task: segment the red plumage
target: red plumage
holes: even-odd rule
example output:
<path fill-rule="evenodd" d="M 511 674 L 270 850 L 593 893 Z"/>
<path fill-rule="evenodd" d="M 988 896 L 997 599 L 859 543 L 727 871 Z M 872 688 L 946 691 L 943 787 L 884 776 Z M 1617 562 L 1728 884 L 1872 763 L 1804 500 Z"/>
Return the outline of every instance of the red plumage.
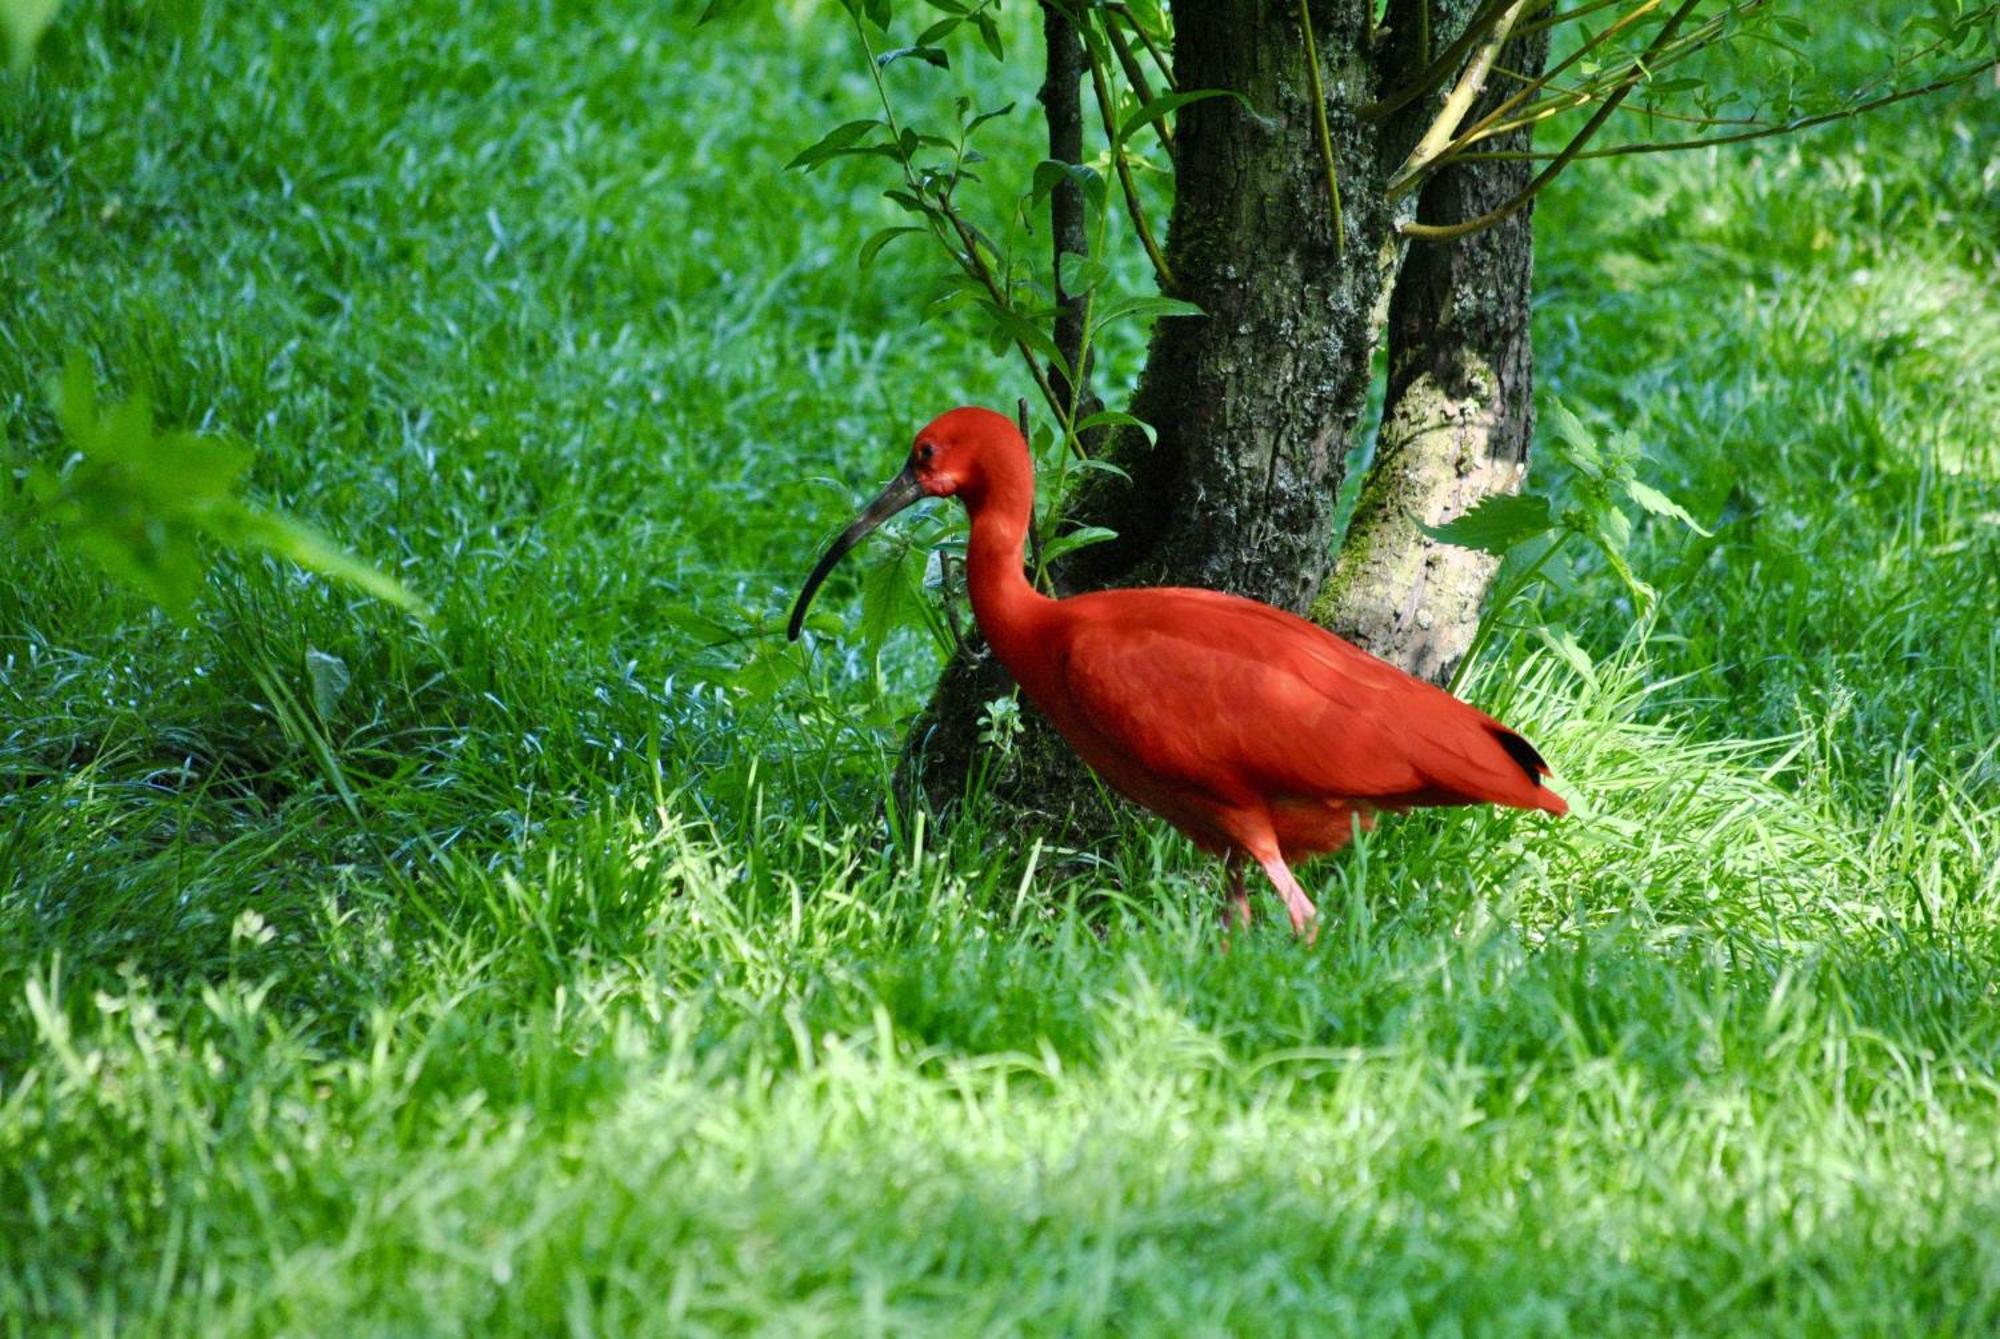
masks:
<path fill-rule="evenodd" d="M 1340 848 L 1373 812 L 1431 805 L 1490 803 L 1563 815 L 1567 804 L 1540 782 L 1549 769 L 1527 741 L 1484 713 L 1290 613 L 1235 596 L 1199 589 L 1153 588 L 1106 591 L 1055 600 L 1036 592 L 1022 574 L 1022 547 L 1032 510 L 1032 464 L 1015 425 L 989 410 L 952 410 L 919 433 L 904 473 L 822 559 L 794 609 L 793 636 L 818 582 L 846 550 L 884 517 L 925 496 L 958 496 L 972 518 L 966 570 L 975 616 L 997 657 L 1085 761 L 1117 791 L 1166 818 L 1204 848 L 1225 858 L 1235 915 L 1250 919 L 1240 874 L 1243 856 L 1258 861 L 1284 898 L 1295 929 L 1304 930 L 1316 914 L 1287 863 Z"/>

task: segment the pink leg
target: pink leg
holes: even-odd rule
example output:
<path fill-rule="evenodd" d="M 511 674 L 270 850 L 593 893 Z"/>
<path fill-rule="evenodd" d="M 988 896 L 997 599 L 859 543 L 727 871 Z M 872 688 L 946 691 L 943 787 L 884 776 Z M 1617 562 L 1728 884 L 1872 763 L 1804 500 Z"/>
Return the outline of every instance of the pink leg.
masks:
<path fill-rule="evenodd" d="M 1294 933 L 1303 937 L 1309 945 L 1317 939 L 1317 909 L 1295 878 L 1279 852 L 1274 847 L 1268 854 L 1257 855 L 1258 862 L 1285 902 Z"/>

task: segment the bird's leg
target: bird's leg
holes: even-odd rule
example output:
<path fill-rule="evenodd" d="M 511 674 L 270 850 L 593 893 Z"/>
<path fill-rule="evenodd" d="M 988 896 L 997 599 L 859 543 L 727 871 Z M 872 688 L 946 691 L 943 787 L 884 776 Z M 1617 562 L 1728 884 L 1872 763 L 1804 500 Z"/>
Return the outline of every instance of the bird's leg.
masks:
<path fill-rule="evenodd" d="M 1226 882 L 1226 900 L 1222 918 L 1225 934 L 1236 928 L 1248 929 L 1252 921 L 1252 909 L 1245 885 L 1242 852 L 1232 850 L 1223 857 Z"/>
<path fill-rule="evenodd" d="M 1317 912 L 1313 903 L 1301 887 L 1278 851 L 1274 850 L 1267 855 L 1258 855 L 1258 862 L 1285 902 L 1294 933 L 1305 938 L 1309 945 L 1317 939 Z"/>

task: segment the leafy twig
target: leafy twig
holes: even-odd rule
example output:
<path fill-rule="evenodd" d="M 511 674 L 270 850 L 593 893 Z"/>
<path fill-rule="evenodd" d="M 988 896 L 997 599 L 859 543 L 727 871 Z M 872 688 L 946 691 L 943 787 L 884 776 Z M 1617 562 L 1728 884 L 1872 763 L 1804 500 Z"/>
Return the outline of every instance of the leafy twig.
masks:
<path fill-rule="evenodd" d="M 1493 227 L 1524 207 L 1579 154 L 1627 95 L 1633 85 L 1628 83 L 1611 95 L 1565 148 L 1521 192 L 1486 214 L 1456 224 L 1430 225 L 1413 222 L 1404 223 L 1399 231 L 1416 240 L 1433 241 L 1452 240 Z M 1683 0 L 1637 63 L 1643 68 L 1656 53 L 1665 47 L 1700 0 Z"/>
<path fill-rule="evenodd" d="M 1109 143 L 1112 160 L 1129 216 L 1144 249 L 1154 269 L 1157 283 L 1162 293 L 1174 293 L 1177 288 L 1170 266 L 1150 227 L 1134 181 L 1123 137 L 1120 133 L 1113 102 L 1104 70 L 1103 54 L 1098 47 L 1093 29 L 1084 28 L 1085 48 L 1094 92 Z"/>
<path fill-rule="evenodd" d="M 1596 159 L 1628 155 L 1682 151 L 1738 143 L 1792 133 L 1860 115 L 1890 105 L 1956 87 L 1995 68 L 1991 61 L 1982 61 L 1934 81 L 1837 110 L 1728 134 L 1671 141 L 1652 141 L 1581 151 L 1571 156 L 1575 159 Z M 1523 161 L 1552 157 L 1549 152 L 1523 151 L 1476 151 L 1457 154 L 1453 161 Z"/>

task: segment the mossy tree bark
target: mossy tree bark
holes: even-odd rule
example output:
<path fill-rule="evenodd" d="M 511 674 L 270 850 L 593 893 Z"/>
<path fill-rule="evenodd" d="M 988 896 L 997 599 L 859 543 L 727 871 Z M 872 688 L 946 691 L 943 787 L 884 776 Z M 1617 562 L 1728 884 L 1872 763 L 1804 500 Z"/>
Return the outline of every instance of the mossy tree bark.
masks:
<path fill-rule="evenodd" d="M 1429 539 L 1419 527 L 1452 520 L 1488 495 L 1518 492 L 1525 478 L 1534 422 L 1531 314 L 1532 203 L 1493 228 L 1449 244 L 1417 244 L 1408 252 L 1393 290 L 1388 321 L 1389 384 L 1374 458 L 1330 579 L 1310 608 L 1315 621 L 1416 675 L 1444 683 L 1469 647 L 1500 560 Z M 1418 215 L 1425 223 L 1449 224 L 1480 217 L 1525 189 L 1534 172 L 1532 162 L 1484 162 L 1446 167 L 1424 185 Z M 1503 67 L 1533 76 L 1542 70 L 1548 49 L 1546 32 L 1508 44 L 1499 57 Z M 1526 150 L 1530 133 L 1523 129 L 1492 141 L 1495 150 Z M 1489 88 L 1471 113 L 1476 120 L 1513 89 Z"/>
<path fill-rule="evenodd" d="M 1067 507 L 1072 520 L 1116 530 L 1118 539 L 1077 552 L 1057 575 L 1065 591 L 1152 583 L 1219 588 L 1303 612 L 1315 608 L 1336 562 L 1335 505 L 1348 450 L 1361 429 L 1373 356 L 1393 312 L 1404 320 L 1396 342 L 1410 368 L 1424 367 L 1425 326 L 1449 325 L 1452 340 L 1483 349 L 1515 321 L 1507 373 L 1478 404 L 1526 395 L 1526 267 L 1526 235 L 1525 220 L 1508 246 L 1438 248 L 1418 261 L 1411 278 L 1442 296 L 1400 295 L 1406 248 L 1396 230 L 1418 203 L 1391 200 L 1386 183 L 1433 119 L 1451 83 L 1375 122 L 1363 110 L 1419 72 L 1480 6 L 1473 0 L 1395 0 L 1382 30 L 1370 29 L 1367 0 L 1317 0 L 1312 7 L 1328 133 L 1341 191 L 1338 231 L 1296 0 L 1181 0 L 1175 6 L 1175 76 L 1180 89 L 1223 88 L 1244 95 L 1190 103 L 1179 112 L 1174 143 L 1175 197 L 1165 251 L 1178 291 L 1206 314 L 1159 322 L 1132 411 L 1157 429 L 1156 445 L 1130 430 L 1111 437 L 1104 452 L 1130 479 L 1094 472 Z M 976 643 L 953 660 L 910 736 L 903 777 L 939 806 L 958 798 L 972 776 L 984 776 L 990 797 L 1033 810 L 1045 821 L 1071 818 L 1095 826 L 1094 788 L 1066 748 L 1038 718 L 1004 757 L 983 756 L 977 735 L 984 705 L 1007 690 L 1006 676 Z M 1482 293 L 1504 284 L 1509 295 L 1478 321 L 1453 320 L 1460 285 Z M 1416 413 L 1425 395 L 1408 376 L 1396 403 Z M 1423 198 L 1423 209 L 1470 207 L 1472 196 L 1461 182 L 1464 199 Z M 1378 544 L 1384 553 L 1413 536 L 1382 526 Z M 1460 388 L 1466 378 L 1433 368 L 1432 378 Z M 1441 277 L 1436 268 L 1448 254 L 1466 258 Z M 1393 459 L 1430 459 L 1424 447 Z"/>

